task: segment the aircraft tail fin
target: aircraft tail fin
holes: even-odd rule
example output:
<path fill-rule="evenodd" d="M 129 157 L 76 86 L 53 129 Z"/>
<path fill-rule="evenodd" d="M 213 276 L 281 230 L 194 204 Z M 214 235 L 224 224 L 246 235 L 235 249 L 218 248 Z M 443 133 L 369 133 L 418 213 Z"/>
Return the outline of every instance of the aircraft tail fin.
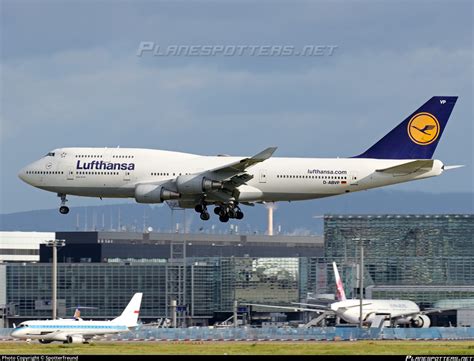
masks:
<path fill-rule="evenodd" d="M 434 96 L 370 148 L 368 150 L 353 158 L 396 159 L 431 159 L 457 100 L 457 96 Z"/>
<path fill-rule="evenodd" d="M 76 309 L 73 316 L 74 319 L 80 319 L 81 317 L 81 312 L 79 308 L 76 308 Z"/>
<path fill-rule="evenodd" d="M 137 326 L 137 324 L 142 298 L 143 293 L 135 293 L 134 295 L 120 316 L 114 319 L 113 322 L 117 323 L 118 322 L 125 324 L 128 327 L 133 327 Z"/>
<path fill-rule="evenodd" d="M 346 299 L 344 288 L 335 262 L 333 262 L 333 268 L 335 277 L 337 293 L 337 297 L 338 301 L 345 301 Z"/>

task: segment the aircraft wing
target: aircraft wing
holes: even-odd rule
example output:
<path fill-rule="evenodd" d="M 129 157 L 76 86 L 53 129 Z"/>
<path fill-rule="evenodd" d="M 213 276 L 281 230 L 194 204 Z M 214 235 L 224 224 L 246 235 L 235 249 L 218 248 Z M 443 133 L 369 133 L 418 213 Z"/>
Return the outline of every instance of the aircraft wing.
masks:
<path fill-rule="evenodd" d="M 238 161 L 216 168 L 207 171 L 217 174 L 227 175 L 230 174 L 238 174 L 243 172 L 249 167 L 256 164 L 264 161 L 270 158 L 273 154 L 276 151 L 277 147 L 270 147 L 257 154 L 249 158 L 244 158 Z"/>
<path fill-rule="evenodd" d="M 420 171 L 426 172 L 431 170 L 433 166 L 434 160 L 430 159 L 431 160 L 418 160 L 412 161 L 395 166 L 390 167 L 381 169 L 377 169 L 376 172 L 380 172 L 390 174 L 408 174 Z"/>
<path fill-rule="evenodd" d="M 329 310 L 327 309 L 322 309 L 306 308 L 300 307 L 282 306 L 272 305 L 258 304 L 244 303 L 246 304 L 241 304 L 243 305 L 254 306 L 270 308 L 281 309 L 286 309 L 294 311 L 303 311 L 319 313 L 327 312 Z"/>
<path fill-rule="evenodd" d="M 426 309 L 422 311 L 420 311 L 420 314 L 427 314 L 434 313 L 438 312 L 438 313 L 446 311 L 456 310 L 463 309 L 470 309 L 469 305 L 465 307 L 456 307 L 444 308 L 440 308 Z"/>
<path fill-rule="evenodd" d="M 441 308 L 437 309 L 430 309 L 422 311 L 416 312 L 412 312 L 403 314 L 392 318 L 395 319 L 403 318 L 413 316 L 431 314 L 429 313 L 441 312 L 455 309 L 459 309 L 457 308 Z"/>
<path fill-rule="evenodd" d="M 344 306 L 340 307 L 336 310 L 340 311 L 343 311 L 347 310 L 351 308 L 360 307 L 360 304 L 356 304 L 358 305 Z M 363 306 L 367 306 L 373 304 L 371 303 L 363 303 L 362 307 Z"/>
<path fill-rule="evenodd" d="M 315 303 L 306 303 L 292 302 L 291 304 L 303 306 L 312 307 L 320 309 L 329 309 L 328 304 L 322 304 L 324 303 L 319 304 Z M 334 300 L 328 300 L 331 302 L 328 302 L 329 304 L 335 302 Z"/>
<path fill-rule="evenodd" d="M 276 147 L 270 147 L 251 157 L 242 159 L 216 168 L 205 171 L 211 178 L 223 182 L 223 190 L 231 193 L 233 189 L 247 182 L 254 177 L 246 172 L 246 169 L 256 164 L 264 161 L 270 158 L 276 150 Z M 219 191 L 214 193 L 218 193 Z"/>
<path fill-rule="evenodd" d="M 222 182 L 223 186 L 221 190 L 212 191 L 213 196 L 222 199 L 222 201 L 227 201 L 231 196 L 234 189 L 244 184 L 253 178 L 253 176 L 246 172 L 247 168 L 264 161 L 270 158 L 276 150 L 276 147 L 270 147 L 251 157 L 242 159 L 216 168 L 207 170 L 202 173 L 208 175 L 211 179 Z"/>

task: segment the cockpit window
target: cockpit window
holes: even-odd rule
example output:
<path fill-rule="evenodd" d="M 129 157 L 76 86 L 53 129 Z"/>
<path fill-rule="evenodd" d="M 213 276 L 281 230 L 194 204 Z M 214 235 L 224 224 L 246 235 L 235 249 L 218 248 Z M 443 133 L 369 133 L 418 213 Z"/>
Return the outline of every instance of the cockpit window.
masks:
<path fill-rule="evenodd" d="M 48 157 L 49 156 L 54 157 L 55 155 L 55 153 L 53 152 L 49 152 L 44 156 Z"/>

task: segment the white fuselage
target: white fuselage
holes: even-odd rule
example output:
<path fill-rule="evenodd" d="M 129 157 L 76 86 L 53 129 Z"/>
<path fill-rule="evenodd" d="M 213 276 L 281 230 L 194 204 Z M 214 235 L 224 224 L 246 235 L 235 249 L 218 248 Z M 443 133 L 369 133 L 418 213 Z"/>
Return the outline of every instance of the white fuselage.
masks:
<path fill-rule="evenodd" d="M 406 324 L 410 322 L 412 318 L 416 317 L 421 312 L 417 304 L 408 300 L 395 300 L 363 299 L 362 316 L 363 322 L 366 323 L 371 324 L 377 315 L 387 315 L 391 319 L 397 319 L 396 324 Z M 352 299 L 350 300 L 341 301 L 331 304 L 331 309 L 342 319 L 349 323 L 355 324 L 359 323 L 360 317 L 360 300 L 356 299 Z"/>
<path fill-rule="evenodd" d="M 30 164 L 20 171 L 19 177 L 32 186 L 56 193 L 81 196 L 98 197 L 134 197 L 137 184 L 156 184 L 172 181 L 180 175 L 201 173 L 243 159 L 239 157 L 219 156 L 203 156 L 192 154 L 159 150 L 126 148 L 61 148 Z M 435 160 L 432 169 L 401 174 L 387 174 L 376 170 L 400 165 L 412 160 L 394 160 L 351 158 L 286 158 L 272 157 L 245 170 L 254 177 L 238 187 L 239 195 L 235 200 L 240 202 L 279 201 L 288 201 L 320 198 L 441 175 L 443 169 L 442 161 Z M 195 203 L 193 197 L 189 198 L 190 204 L 186 205 L 186 197 L 180 200 L 186 206 L 193 207 Z M 208 202 L 217 202 L 223 199 L 213 199 L 211 194 Z"/>
<path fill-rule="evenodd" d="M 25 321 L 11 333 L 12 337 L 23 339 L 36 339 L 48 341 L 67 341 L 69 336 L 78 336 L 87 339 L 93 336 L 125 332 L 129 330 L 128 326 L 112 321 L 87 321 L 80 319 L 60 319 L 58 320 L 52 320 L 38 321 L 40 320 Z"/>

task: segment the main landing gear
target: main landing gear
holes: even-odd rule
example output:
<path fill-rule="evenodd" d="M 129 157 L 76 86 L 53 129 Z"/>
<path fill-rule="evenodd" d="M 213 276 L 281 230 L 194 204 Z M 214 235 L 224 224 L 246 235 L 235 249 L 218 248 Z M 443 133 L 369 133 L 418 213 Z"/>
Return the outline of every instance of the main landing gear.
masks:
<path fill-rule="evenodd" d="M 229 221 L 229 219 L 236 219 L 240 220 L 243 219 L 244 215 L 237 203 L 232 203 L 228 204 L 225 204 L 214 207 L 214 213 L 219 216 L 219 220 L 224 223 Z M 208 212 L 207 208 L 205 204 L 199 204 L 194 207 L 196 212 L 200 213 L 200 218 L 206 221 L 210 219 L 210 216 Z"/>
<path fill-rule="evenodd" d="M 219 220 L 224 223 L 229 221 L 229 219 L 236 219 L 241 220 L 244 216 L 244 215 L 240 208 L 237 204 L 223 204 L 225 205 L 218 206 L 214 209 L 214 213 L 218 215 L 219 215 Z"/>
<path fill-rule="evenodd" d="M 59 209 L 59 212 L 62 214 L 68 214 L 69 212 L 69 207 L 66 206 L 67 199 L 66 198 L 66 194 L 58 194 L 58 198 L 59 196 L 61 199 L 61 205 Z"/>
<path fill-rule="evenodd" d="M 201 214 L 200 215 L 201 220 L 202 220 L 206 221 L 210 219 L 210 216 L 207 210 L 207 208 L 205 204 L 199 204 L 195 206 L 195 211 Z"/>

